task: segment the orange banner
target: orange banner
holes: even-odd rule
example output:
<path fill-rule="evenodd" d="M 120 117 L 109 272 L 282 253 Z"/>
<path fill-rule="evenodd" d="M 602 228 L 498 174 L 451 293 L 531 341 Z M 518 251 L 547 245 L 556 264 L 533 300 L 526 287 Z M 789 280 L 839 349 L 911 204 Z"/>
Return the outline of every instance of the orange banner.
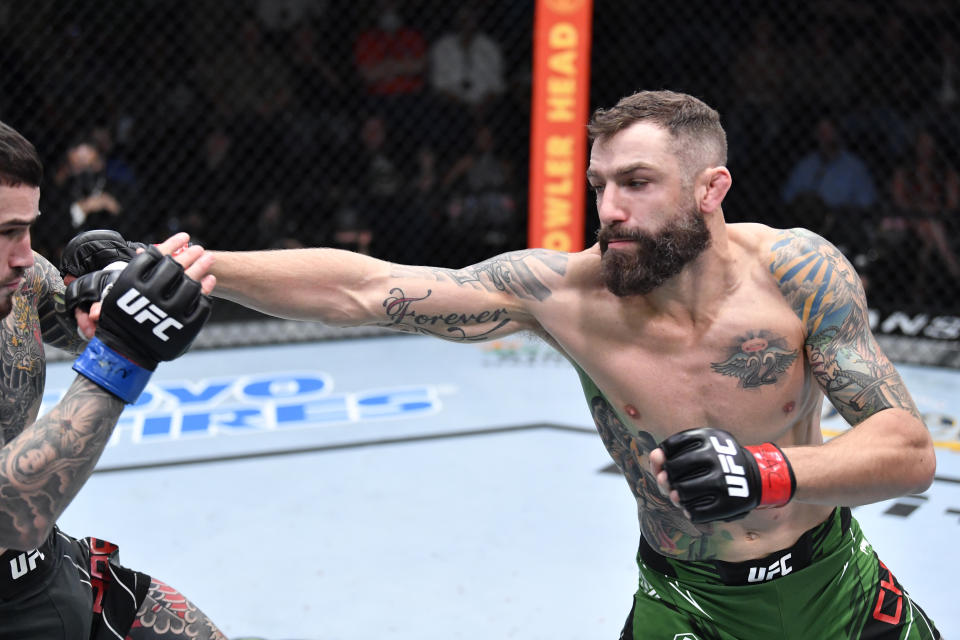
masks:
<path fill-rule="evenodd" d="M 592 17 L 592 0 L 537 0 L 534 34 L 534 44 L 528 244 L 532 248 L 544 248 L 565 251 L 583 250 L 584 240 L 585 172 L 586 168 L 586 126 L 589 104 L 589 78 Z"/>

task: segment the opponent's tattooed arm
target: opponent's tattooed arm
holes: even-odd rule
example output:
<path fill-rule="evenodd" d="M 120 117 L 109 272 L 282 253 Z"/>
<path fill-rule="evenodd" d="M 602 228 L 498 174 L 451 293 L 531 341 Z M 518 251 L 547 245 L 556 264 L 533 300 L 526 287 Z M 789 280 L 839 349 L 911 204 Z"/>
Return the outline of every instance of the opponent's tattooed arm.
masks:
<path fill-rule="evenodd" d="M 531 327 L 515 301 L 542 302 L 551 296 L 552 290 L 542 274 L 565 275 L 568 255 L 544 250 L 524 250 L 504 254 L 459 270 L 441 268 L 393 265 L 390 276 L 399 282 L 387 292 L 382 304 L 386 320 L 380 326 L 397 330 L 434 336 L 458 342 L 474 342 L 492 339 Z M 477 297 L 464 294 L 464 289 L 502 295 Z M 436 282 L 437 286 L 423 286 L 422 282 Z"/>
<path fill-rule="evenodd" d="M 26 273 L 27 283 L 35 297 L 40 327 L 44 343 L 78 355 L 87 344 L 78 334 L 76 320 L 72 314 L 65 313 L 63 306 L 63 295 L 65 287 L 57 269 L 48 261 L 36 253 L 34 266 Z"/>
<path fill-rule="evenodd" d="M 89 477 L 107 442 L 124 405 L 121 400 L 83 377 L 77 377 L 63 398 L 56 406 L 0 449 L 0 548 L 29 549 L 38 546 Z"/>
<path fill-rule="evenodd" d="M 795 229 L 781 232 L 772 247 L 769 267 L 785 298 L 803 322 L 806 330 L 805 352 L 815 377 L 834 406 L 850 424 L 855 425 L 883 409 L 898 408 L 907 410 L 919 419 L 919 413 L 900 376 L 880 348 L 870 330 L 865 293 L 853 267 L 833 245 L 809 231 Z"/>

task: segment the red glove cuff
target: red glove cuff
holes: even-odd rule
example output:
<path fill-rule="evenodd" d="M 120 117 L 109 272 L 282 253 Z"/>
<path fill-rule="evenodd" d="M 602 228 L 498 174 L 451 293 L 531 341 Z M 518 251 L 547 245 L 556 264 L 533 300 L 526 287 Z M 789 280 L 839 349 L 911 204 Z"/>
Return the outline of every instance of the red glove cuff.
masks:
<path fill-rule="evenodd" d="M 762 489 L 759 507 L 779 507 L 788 503 L 793 496 L 796 488 L 796 481 L 791 465 L 779 447 L 772 443 L 765 443 L 760 445 L 744 447 L 753 455 L 759 469 Z"/>

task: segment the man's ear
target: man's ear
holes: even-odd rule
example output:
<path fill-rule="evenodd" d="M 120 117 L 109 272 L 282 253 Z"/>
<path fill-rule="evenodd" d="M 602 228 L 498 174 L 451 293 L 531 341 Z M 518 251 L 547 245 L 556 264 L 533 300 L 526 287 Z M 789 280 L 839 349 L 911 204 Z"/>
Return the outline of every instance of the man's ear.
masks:
<path fill-rule="evenodd" d="M 696 191 L 697 204 L 701 212 L 708 213 L 718 210 L 724 198 L 732 185 L 732 177 L 726 166 L 709 167 L 702 172 Z"/>

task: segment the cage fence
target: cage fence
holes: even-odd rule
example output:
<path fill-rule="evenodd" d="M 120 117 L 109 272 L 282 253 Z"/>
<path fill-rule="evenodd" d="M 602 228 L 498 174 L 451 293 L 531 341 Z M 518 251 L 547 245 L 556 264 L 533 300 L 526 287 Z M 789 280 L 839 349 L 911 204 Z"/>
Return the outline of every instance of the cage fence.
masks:
<path fill-rule="evenodd" d="M 68 238 L 85 228 L 115 228 L 129 237 L 152 242 L 182 229 L 211 249 L 336 246 L 399 262 L 458 267 L 526 245 L 533 1 L 339 0 L 98 0 L 0 1 L 0 119 L 27 134 L 44 157 L 46 172 L 34 247 L 54 261 Z M 719 110 L 728 134 L 734 186 L 723 207 L 728 221 L 810 228 L 834 242 L 858 269 L 867 292 L 873 328 L 895 360 L 960 367 L 960 4 L 948 0 L 864 2 L 833 0 L 635 2 L 631 0 L 594 0 L 590 104 L 603 107 L 640 88 L 668 88 L 697 95 Z M 379 334 L 379 329 L 341 330 L 270 320 L 219 301 L 213 320 L 196 344 L 199 348 Z M 596 211 L 589 209 L 585 231 L 588 245 L 597 228 Z"/>

